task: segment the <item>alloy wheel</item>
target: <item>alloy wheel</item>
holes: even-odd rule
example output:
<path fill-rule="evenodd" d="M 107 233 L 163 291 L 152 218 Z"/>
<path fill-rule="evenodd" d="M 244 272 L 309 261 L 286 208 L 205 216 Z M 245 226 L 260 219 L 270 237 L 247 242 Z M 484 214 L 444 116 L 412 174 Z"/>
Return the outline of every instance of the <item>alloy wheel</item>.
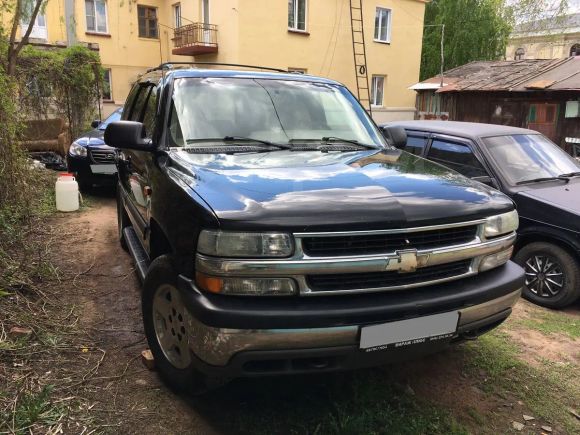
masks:
<path fill-rule="evenodd" d="M 153 323 L 157 341 L 164 355 L 173 366 L 179 369 L 187 368 L 191 362 L 191 357 L 186 332 L 185 313 L 185 309 L 178 291 L 174 286 L 165 284 L 159 287 L 155 293 L 153 300 Z"/>
<path fill-rule="evenodd" d="M 559 294 L 564 287 L 565 281 L 565 277 L 561 265 L 551 257 L 544 255 L 534 255 L 526 260 L 525 265 L 525 284 L 530 291 L 538 296 L 546 298 L 551 298 Z"/>

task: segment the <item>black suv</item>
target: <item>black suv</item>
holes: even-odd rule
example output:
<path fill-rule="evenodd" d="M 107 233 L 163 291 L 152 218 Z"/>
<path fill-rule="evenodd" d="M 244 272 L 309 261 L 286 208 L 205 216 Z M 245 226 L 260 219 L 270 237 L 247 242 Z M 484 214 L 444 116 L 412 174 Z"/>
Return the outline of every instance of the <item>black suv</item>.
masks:
<path fill-rule="evenodd" d="M 391 147 L 358 101 L 343 85 L 327 79 L 290 73 L 164 68 L 145 73 L 129 94 L 121 121 L 109 124 L 104 141 L 118 149 L 118 206 L 119 238 L 134 258 L 143 283 L 142 306 L 146 334 L 161 375 L 176 388 L 203 391 L 209 379 L 280 374 L 322 372 L 373 365 L 443 349 L 449 343 L 477 337 L 506 320 L 523 287 L 523 269 L 509 261 L 519 220 L 512 201 L 506 196 L 436 164 Z"/>
<path fill-rule="evenodd" d="M 385 124 L 386 128 L 404 127 L 409 138 L 403 149 L 418 156 L 426 157 L 451 168 L 466 176 L 494 187 L 509 195 L 516 203 L 520 216 L 519 236 L 516 243 L 514 260 L 526 269 L 526 284 L 523 295 L 531 301 L 547 307 L 562 308 L 576 301 L 580 296 L 580 164 L 547 138 L 535 131 L 500 125 L 442 121 L 412 121 Z"/>

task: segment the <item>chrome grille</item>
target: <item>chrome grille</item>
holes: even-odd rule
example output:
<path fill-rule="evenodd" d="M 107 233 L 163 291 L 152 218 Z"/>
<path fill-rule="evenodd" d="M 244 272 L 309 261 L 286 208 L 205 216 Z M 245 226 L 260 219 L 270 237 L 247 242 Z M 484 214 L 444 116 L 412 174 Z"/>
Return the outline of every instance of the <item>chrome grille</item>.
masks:
<path fill-rule="evenodd" d="M 457 280 L 479 273 L 480 264 L 486 256 L 508 249 L 514 244 L 516 237 L 515 232 L 491 239 L 486 238 L 484 232 L 485 219 L 473 221 L 421 227 L 375 230 L 332 232 L 310 232 L 294 233 L 295 249 L 293 255 L 287 258 L 271 259 L 260 258 L 242 259 L 213 257 L 200 254 L 196 254 L 196 271 L 215 276 L 256 277 L 285 277 L 294 279 L 302 296 L 350 294 L 370 292 L 404 290 Z"/>
<path fill-rule="evenodd" d="M 310 288 L 314 291 L 332 291 L 381 288 L 407 286 L 421 283 L 425 284 L 434 281 L 462 276 L 469 273 L 472 260 L 464 260 L 442 265 L 425 267 L 411 273 L 404 274 L 393 272 L 356 273 L 346 274 L 332 274 L 310 275 L 305 278 Z"/>
<path fill-rule="evenodd" d="M 101 164 L 114 164 L 115 160 L 114 159 L 115 155 L 114 151 L 92 150 L 90 150 L 90 152 L 91 158 L 94 163 Z"/>
<path fill-rule="evenodd" d="M 302 237 L 302 246 L 305 253 L 312 257 L 323 257 L 379 254 L 408 249 L 421 249 L 438 248 L 462 244 L 473 241 L 476 237 L 478 228 L 476 225 L 462 227 L 438 229 L 427 231 L 422 231 L 411 233 L 379 234 L 374 234 L 322 237 Z"/>

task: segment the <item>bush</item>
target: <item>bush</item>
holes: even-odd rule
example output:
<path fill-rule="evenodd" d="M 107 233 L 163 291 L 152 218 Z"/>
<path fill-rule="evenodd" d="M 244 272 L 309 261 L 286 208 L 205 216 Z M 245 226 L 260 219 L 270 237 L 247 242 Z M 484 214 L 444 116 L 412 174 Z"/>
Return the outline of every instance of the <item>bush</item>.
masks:
<path fill-rule="evenodd" d="M 25 154 L 18 142 L 21 130 L 17 108 L 15 104 L 16 84 L 14 80 L 5 74 L 4 70 L 0 68 L 0 104 L 0 158 L 0 210 L 19 208 L 27 204 L 28 191 L 30 172 Z"/>
<path fill-rule="evenodd" d="M 76 137 L 85 130 L 94 118 L 99 102 L 99 89 L 102 89 L 103 73 L 98 54 L 93 51 L 81 46 L 75 46 L 62 49 L 48 50 L 41 50 L 28 45 L 21 52 L 17 66 L 17 75 L 19 79 L 19 107 L 31 117 L 39 119 L 57 116 L 67 119 L 70 127 L 72 137 Z"/>

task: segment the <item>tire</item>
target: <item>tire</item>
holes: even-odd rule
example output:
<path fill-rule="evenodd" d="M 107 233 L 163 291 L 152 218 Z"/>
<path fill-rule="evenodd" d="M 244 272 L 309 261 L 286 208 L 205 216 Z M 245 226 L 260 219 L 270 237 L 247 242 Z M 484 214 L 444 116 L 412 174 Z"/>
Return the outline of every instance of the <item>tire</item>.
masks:
<path fill-rule="evenodd" d="M 185 316 L 186 309 L 181 300 L 179 291 L 177 287 L 177 275 L 174 271 L 169 257 L 165 255 L 157 258 L 150 265 L 143 285 L 142 304 L 144 327 L 149 347 L 154 357 L 155 364 L 162 379 L 176 392 L 197 395 L 202 394 L 219 385 L 219 382 L 214 382 L 195 369 L 192 361 L 194 357 L 187 344 Z"/>
<path fill-rule="evenodd" d="M 515 254 L 514 261 L 526 270 L 526 284 L 523 291 L 523 296 L 530 301 L 542 306 L 550 308 L 563 308 L 572 303 L 580 297 L 580 266 L 576 258 L 571 255 L 564 249 L 554 244 L 545 242 L 536 242 L 526 245 Z"/>
<path fill-rule="evenodd" d="M 116 200 L 117 208 L 118 235 L 119 242 L 124 251 L 128 251 L 127 245 L 123 231 L 127 227 L 131 225 L 130 220 L 123 206 L 119 189 L 121 188 L 119 186 L 117 189 L 117 196 Z"/>

